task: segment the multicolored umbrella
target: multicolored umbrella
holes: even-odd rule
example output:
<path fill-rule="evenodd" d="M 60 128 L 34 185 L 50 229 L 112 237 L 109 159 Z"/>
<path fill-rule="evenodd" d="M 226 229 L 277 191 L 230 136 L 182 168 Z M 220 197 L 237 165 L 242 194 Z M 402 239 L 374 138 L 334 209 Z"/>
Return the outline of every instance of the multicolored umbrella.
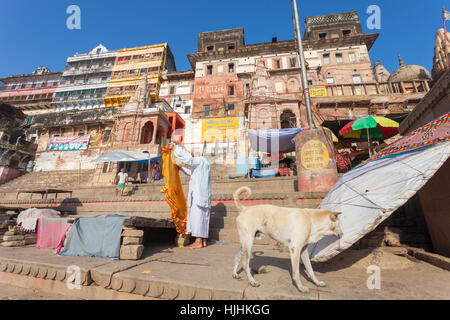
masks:
<path fill-rule="evenodd" d="M 359 139 L 378 138 L 386 138 L 396 134 L 400 131 L 398 130 L 399 124 L 395 121 L 384 117 L 370 116 L 368 117 L 364 117 L 353 121 L 344 126 L 339 132 L 344 138 L 355 138 Z"/>
<path fill-rule="evenodd" d="M 344 138 L 348 138 L 367 139 L 369 146 L 370 156 L 372 156 L 373 150 L 372 152 L 371 138 L 380 138 L 380 139 L 389 137 L 399 133 L 399 129 L 398 131 L 399 124 L 395 121 L 384 117 L 371 116 L 367 117 L 364 117 L 351 122 L 344 126 L 339 132 Z"/>

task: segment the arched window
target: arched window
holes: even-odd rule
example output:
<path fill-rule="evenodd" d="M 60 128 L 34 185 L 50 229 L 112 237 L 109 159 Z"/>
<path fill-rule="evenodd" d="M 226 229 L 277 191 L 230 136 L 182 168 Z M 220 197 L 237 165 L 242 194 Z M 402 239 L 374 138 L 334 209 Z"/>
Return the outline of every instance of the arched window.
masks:
<path fill-rule="evenodd" d="M 141 140 L 140 144 L 148 144 L 152 142 L 153 134 L 154 130 L 154 126 L 152 122 L 150 121 L 144 125 L 142 129 Z"/>
<path fill-rule="evenodd" d="M 294 128 L 298 127 L 297 126 L 297 123 L 295 114 L 291 111 L 290 110 L 286 110 L 281 114 L 280 119 L 281 129 Z"/>

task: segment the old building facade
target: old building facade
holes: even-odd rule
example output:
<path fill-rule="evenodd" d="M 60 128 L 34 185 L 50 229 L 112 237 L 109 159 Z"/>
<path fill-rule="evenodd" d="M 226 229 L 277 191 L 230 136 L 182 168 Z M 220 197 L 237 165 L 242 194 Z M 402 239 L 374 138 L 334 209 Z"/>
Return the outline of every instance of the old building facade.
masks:
<path fill-rule="evenodd" d="M 247 137 L 248 130 L 298 128 L 306 126 L 306 110 L 302 92 L 301 72 L 296 41 L 272 39 L 265 43 L 246 44 L 243 28 L 200 33 L 197 42 L 197 52 L 187 55 L 192 70 L 176 71 L 175 60 L 167 43 L 110 51 L 100 45 L 87 54 L 77 54 L 67 59 L 67 66 L 63 73 L 53 73 L 42 67 L 32 74 L 1 79 L 0 100 L 18 107 L 30 116 L 37 115 L 28 121 L 38 142 L 36 170 L 49 170 L 100 169 L 91 161 L 97 156 L 113 149 L 145 151 L 155 155 L 176 134 L 182 133 L 186 147 L 215 157 L 211 160 L 234 166 L 238 157 L 248 155 L 249 145 Z M 316 125 L 339 127 L 342 122 L 370 115 L 377 115 L 400 119 L 409 114 L 430 89 L 430 74 L 424 67 L 406 64 L 399 57 L 399 68 L 391 73 L 378 62 L 372 65 L 369 53 L 379 34 L 364 34 L 357 12 L 347 12 L 306 18 L 303 45 L 305 52 L 307 79 L 311 94 L 313 118 Z"/>
<path fill-rule="evenodd" d="M 229 154 L 242 155 L 248 146 L 243 146 L 247 130 L 297 128 L 306 126 L 306 110 L 302 95 L 298 50 L 294 40 L 278 41 L 275 37 L 268 43 L 245 44 L 244 29 L 233 29 L 198 34 L 197 53 L 187 55 L 195 74 L 192 121 L 198 121 L 193 127 L 190 144 L 203 150 L 220 149 Z M 340 13 L 306 18 L 303 45 L 305 52 L 308 84 L 311 92 L 314 121 L 316 125 L 344 120 L 353 120 L 359 117 L 371 115 L 387 116 L 396 119 L 406 116 L 429 90 L 429 82 L 431 78 L 425 68 L 404 64 L 400 59 L 400 68 L 391 74 L 379 63 L 372 65 L 369 53 L 379 34 L 364 34 L 357 12 Z"/>
<path fill-rule="evenodd" d="M 36 162 L 34 170 L 39 171 L 68 170 L 90 170 L 95 169 L 96 165 L 91 161 L 111 148 L 112 144 L 112 134 L 115 120 L 115 116 L 117 112 L 115 108 L 100 108 L 102 109 L 80 110 L 65 112 L 55 112 L 39 115 L 35 117 L 31 127 L 38 138 L 37 141 Z"/>
<path fill-rule="evenodd" d="M 62 74 L 61 72 L 51 72 L 48 68 L 41 66 L 30 74 L 21 75 L 0 79 L 0 101 L 18 108 L 26 114 L 31 116 L 52 111 L 52 102 Z"/>
<path fill-rule="evenodd" d="M 31 164 L 34 159 L 36 148 L 34 141 L 29 141 L 25 131 L 27 116 L 17 108 L 6 104 L 0 103 L 0 185 L 19 176 L 24 173 L 28 165 Z"/>
<path fill-rule="evenodd" d="M 104 107 L 104 100 L 114 64 L 116 55 L 116 51 L 108 51 L 106 47 L 99 45 L 89 53 L 76 55 L 67 59 L 67 64 L 58 87 L 57 87 L 54 99 L 52 104 L 55 111 L 83 110 Z"/>
<path fill-rule="evenodd" d="M 141 79 L 146 75 L 151 93 L 151 97 L 155 99 L 159 97 L 159 92 L 162 80 L 162 75 L 164 72 L 175 71 L 176 67 L 173 55 L 167 43 L 141 47 L 118 50 L 111 78 L 109 82 L 107 92 L 104 100 L 107 107 L 126 104 L 134 94 L 138 86 Z"/>

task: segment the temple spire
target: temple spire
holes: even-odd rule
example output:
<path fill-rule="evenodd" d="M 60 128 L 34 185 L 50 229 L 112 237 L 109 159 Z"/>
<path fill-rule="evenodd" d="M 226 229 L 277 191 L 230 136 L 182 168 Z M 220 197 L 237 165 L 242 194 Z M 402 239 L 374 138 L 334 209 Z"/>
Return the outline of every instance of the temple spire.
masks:
<path fill-rule="evenodd" d="M 403 67 L 405 65 L 400 55 L 398 55 L 399 63 L 400 67 Z"/>

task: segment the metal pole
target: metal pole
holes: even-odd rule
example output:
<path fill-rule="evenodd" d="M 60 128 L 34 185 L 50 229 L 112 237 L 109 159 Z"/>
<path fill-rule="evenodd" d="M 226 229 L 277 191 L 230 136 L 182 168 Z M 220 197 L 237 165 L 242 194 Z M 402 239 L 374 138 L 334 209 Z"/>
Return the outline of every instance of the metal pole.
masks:
<path fill-rule="evenodd" d="M 295 24 L 296 31 L 299 51 L 300 63 L 302 77 L 302 81 L 303 93 L 305 101 L 306 108 L 307 120 L 309 128 L 315 127 L 313 122 L 311 110 L 311 102 L 309 89 L 308 85 L 304 54 L 303 50 L 301 34 L 299 19 L 298 12 L 297 4 L 296 0 L 292 0 L 294 8 Z"/>
<path fill-rule="evenodd" d="M 450 68 L 448 56 L 447 39 L 446 22 L 446 11 L 444 6 L 443 8 L 443 13 L 444 31 L 444 50 L 446 57 L 446 69 Z"/>

